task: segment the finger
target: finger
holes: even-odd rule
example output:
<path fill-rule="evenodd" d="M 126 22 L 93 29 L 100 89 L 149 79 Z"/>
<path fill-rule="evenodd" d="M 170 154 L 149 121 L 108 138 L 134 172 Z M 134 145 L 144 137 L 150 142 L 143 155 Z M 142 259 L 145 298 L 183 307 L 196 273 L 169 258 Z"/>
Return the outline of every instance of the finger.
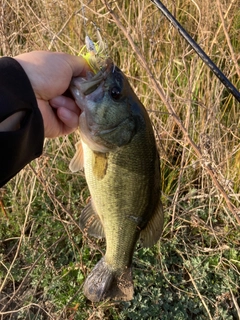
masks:
<path fill-rule="evenodd" d="M 57 110 L 57 114 L 59 118 L 63 123 L 66 126 L 71 130 L 68 131 L 72 131 L 78 127 L 79 121 L 79 115 L 67 108 L 61 107 L 60 106 Z"/>
<path fill-rule="evenodd" d="M 80 114 L 80 109 L 76 104 L 74 100 L 68 97 L 64 96 L 57 96 L 49 101 L 49 102 L 52 107 L 57 109 L 61 107 L 68 109 L 74 112 L 79 116 Z"/>
<path fill-rule="evenodd" d="M 86 61 L 82 56 L 74 56 L 68 55 L 69 59 L 68 61 L 71 66 L 73 75 L 73 77 L 82 76 L 82 77 L 86 76 L 86 72 L 89 71 L 91 71 L 91 69 L 87 62 Z"/>

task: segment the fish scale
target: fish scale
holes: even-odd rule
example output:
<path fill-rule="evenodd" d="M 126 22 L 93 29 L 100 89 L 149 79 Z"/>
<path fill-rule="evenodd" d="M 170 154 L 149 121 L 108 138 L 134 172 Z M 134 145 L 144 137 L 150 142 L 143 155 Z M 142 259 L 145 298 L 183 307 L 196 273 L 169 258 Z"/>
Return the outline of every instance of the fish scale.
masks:
<path fill-rule="evenodd" d="M 141 238 L 143 246 L 151 246 L 158 240 L 162 231 L 163 221 L 163 212 L 160 197 L 160 164 L 154 134 L 149 117 L 144 107 L 136 96 L 122 72 L 108 60 L 105 69 L 88 81 L 90 86 L 94 86 L 95 90 L 90 90 L 90 94 L 85 95 L 81 91 L 82 79 L 75 81 L 71 89 L 77 103 L 81 109 L 80 123 L 81 143 L 76 144 L 77 152 L 70 165 L 72 172 L 83 166 L 78 163 L 78 158 L 84 161 L 84 172 L 91 196 L 91 201 L 81 213 L 80 226 L 84 232 L 97 237 L 106 237 L 106 252 L 104 256 L 96 265 L 86 279 L 84 286 L 84 293 L 88 299 L 94 302 L 106 299 L 123 300 L 131 300 L 133 296 L 132 259 L 137 240 Z M 121 94 L 120 99 L 116 99 L 116 92 Z M 83 86 L 88 91 L 86 79 Z"/>

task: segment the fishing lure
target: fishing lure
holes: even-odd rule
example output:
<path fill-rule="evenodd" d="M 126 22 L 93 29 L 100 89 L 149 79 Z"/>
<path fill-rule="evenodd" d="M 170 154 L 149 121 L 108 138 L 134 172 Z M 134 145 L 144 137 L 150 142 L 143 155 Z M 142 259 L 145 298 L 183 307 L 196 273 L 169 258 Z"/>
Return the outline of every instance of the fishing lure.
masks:
<path fill-rule="evenodd" d="M 97 34 L 98 42 L 93 42 L 89 36 L 87 35 L 85 38 L 85 44 L 79 53 L 87 62 L 95 74 L 103 67 L 106 60 L 106 56 L 105 52 L 107 47 L 104 41 L 103 41 L 99 30 L 97 28 Z"/>

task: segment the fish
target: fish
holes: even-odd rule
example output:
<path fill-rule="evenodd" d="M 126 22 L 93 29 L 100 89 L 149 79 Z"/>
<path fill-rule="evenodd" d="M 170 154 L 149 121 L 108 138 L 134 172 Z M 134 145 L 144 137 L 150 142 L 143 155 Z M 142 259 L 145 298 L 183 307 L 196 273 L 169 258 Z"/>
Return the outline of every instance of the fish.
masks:
<path fill-rule="evenodd" d="M 164 217 L 161 199 L 160 180 L 160 161 L 154 133 L 148 113 L 134 92 L 126 76 L 114 63 L 111 58 L 107 58 L 100 70 L 96 74 L 88 72 L 85 78 L 73 78 L 70 87 L 70 91 L 81 111 L 79 122 L 80 135 L 81 139 L 76 145 L 76 152 L 69 166 L 72 173 L 83 169 L 91 198 L 80 214 L 80 228 L 84 234 L 106 240 L 106 249 L 105 254 L 88 275 L 84 283 L 83 291 L 86 298 L 93 302 L 98 302 L 104 300 L 127 301 L 132 300 L 134 296 L 134 290 L 132 268 L 133 255 L 138 241 L 145 247 L 151 247 L 158 241 L 162 233 Z"/>

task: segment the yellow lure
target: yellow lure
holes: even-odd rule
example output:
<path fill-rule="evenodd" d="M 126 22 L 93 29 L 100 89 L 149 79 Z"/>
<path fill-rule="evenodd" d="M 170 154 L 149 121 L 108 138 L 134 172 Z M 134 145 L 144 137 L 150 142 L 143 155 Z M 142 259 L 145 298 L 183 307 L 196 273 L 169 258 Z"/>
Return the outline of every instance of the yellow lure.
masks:
<path fill-rule="evenodd" d="M 81 50 L 80 49 L 79 55 L 80 55 L 84 58 L 95 74 L 99 71 L 104 64 L 106 58 L 103 54 L 105 47 L 104 43 L 101 40 L 99 45 L 98 43 L 92 41 L 87 35 L 85 39 L 85 44 Z"/>

